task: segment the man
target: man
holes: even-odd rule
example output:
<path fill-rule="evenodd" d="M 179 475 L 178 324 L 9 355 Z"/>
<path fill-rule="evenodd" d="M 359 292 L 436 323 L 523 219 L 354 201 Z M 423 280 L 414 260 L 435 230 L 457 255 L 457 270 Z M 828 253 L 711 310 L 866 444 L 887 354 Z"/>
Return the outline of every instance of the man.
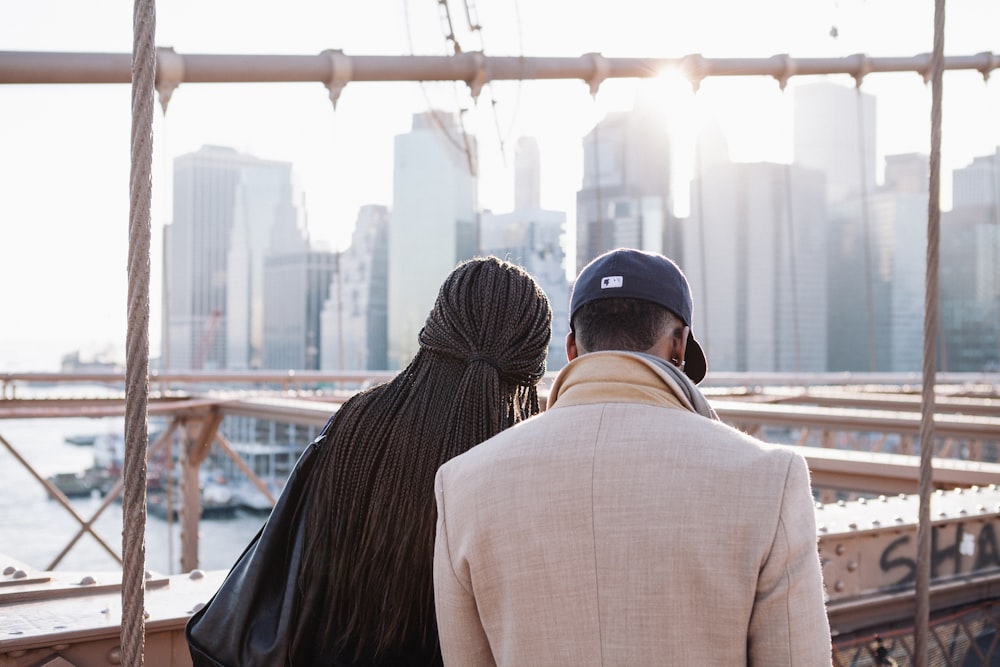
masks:
<path fill-rule="evenodd" d="M 445 664 L 463 667 L 479 665 L 831 665 L 831 652 L 808 471 L 804 459 L 784 448 L 769 446 L 719 422 L 696 386 L 707 372 L 706 357 L 691 331 L 692 299 L 686 277 L 672 261 L 660 255 L 620 248 L 597 258 L 580 272 L 571 297 L 567 356 L 570 361 L 553 383 L 546 412 L 498 435 L 441 466 L 435 484 L 438 513 L 434 566 L 436 612 Z"/>

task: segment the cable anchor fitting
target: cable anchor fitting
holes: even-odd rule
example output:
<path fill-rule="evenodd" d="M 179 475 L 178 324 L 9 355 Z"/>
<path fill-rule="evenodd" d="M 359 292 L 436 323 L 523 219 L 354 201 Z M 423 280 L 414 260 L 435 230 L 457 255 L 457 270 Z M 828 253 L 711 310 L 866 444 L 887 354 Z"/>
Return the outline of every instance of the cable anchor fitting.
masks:
<path fill-rule="evenodd" d="M 163 113 L 166 114 L 168 104 L 174 91 L 184 79 L 184 61 L 182 56 L 176 53 L 173 47 L 157 47 L 156 52 L 156 59 L 155 86 Z"/>
<path fill-rule="evenodd" d="M 340 96 L 347 84 L 352 80 L 353 68 L 350 57 L 345 55 L 342 50 L 327 49 L 321 52 L 321 55 L 325 55 L 329 58 L 331 71 L 329 77 L 325 84 L 328 89 L 331 102 L 335 111 Z"/>

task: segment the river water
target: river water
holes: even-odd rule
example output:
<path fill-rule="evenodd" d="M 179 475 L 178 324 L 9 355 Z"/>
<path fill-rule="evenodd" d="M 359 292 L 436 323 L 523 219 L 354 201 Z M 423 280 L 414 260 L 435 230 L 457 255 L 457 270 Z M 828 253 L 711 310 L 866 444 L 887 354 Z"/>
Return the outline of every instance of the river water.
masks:
<path fill-rule="evenodd" d="M 61 504 L 50 498 L 42 485 L 5 446 L 0 443 L 0 553 L 40 570 L 48 568 L 80 529 L 80 523 Z M 53 419 L 0 420 L 0 434 L 43 478 L 56 473 L 81 471 L 95 463 L 93 447 L 66 443 L 66 437 L 85 434 L 123 433 L 123 418 L 60 418 Z M 236 518 L 201 520 L 199 534 L 199 567 L 204 570 L 228 569 L 264 522 L 266 516 L 238 513 Z M 145 527 L 146 570 L 160 574 L 180 573 L 180 532 L 178 524 L 150 516 Z M 85 532 L 52 570 L 78 572 L 116 570 L 121 566 L 91 534 Z M 93 529 L 117 554 L 122 555 L 122 509 L 120 503 L 111 503 L 94 523 Z M 70 504 L 83 521 L 88 521 L 103 502 L 97 497 L 70 500 Z"/>

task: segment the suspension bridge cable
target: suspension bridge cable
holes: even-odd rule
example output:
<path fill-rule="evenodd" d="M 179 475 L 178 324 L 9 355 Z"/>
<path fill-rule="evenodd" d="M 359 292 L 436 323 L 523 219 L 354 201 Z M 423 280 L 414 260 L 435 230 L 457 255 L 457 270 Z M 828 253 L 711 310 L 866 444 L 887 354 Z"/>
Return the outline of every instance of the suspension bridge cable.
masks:
<path fill-rule="evenodd" d="M 146 449 L 148 442 L 147 410 L 149 394 L 148 374 L 149 344 L 149 296 L 152 164 L 152 128 L 156 64 L 155 31 L 156 13 L 155 0 L 135 0 L 133 15 L 133 37 L 131 103 L 130 193 L 126 357 L 125 432 L 123 526 L 122 617 L 121 627 L 122 663 L 131 667 L 143 665 L 145 630 Z"/>
<path fill-rule="evenodd" d="M 918 549 L 916 578 L 915 649 L 915 667 L 928 667 L 929 606 L 931 543 L 930 504 L 933 478 L 934 426 L 936 366 L 936 339 L 938 316 L 938 290 L 940 227 L 940 193 L 942 101 L 945 0 L 935 0 L 933 52 L 930 73 L 932 103 L 931 109 L 930 165 L 928 202 L 922 388 L 920 446 Z"/>

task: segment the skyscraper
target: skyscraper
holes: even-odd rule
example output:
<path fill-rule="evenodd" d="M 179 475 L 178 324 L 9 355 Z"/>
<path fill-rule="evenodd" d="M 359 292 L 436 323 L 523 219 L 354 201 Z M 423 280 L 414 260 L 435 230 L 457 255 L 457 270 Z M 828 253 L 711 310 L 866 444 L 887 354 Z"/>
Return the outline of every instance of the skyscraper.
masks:
<path fill-rule="evenodd" d="M 320 313 L 329 293 L 331 276 L 336 271 L 337 255 L 331 251 L 311 248 L 306 230 L 300 227 L 294 219 L 276 220 L 271 228 L 270 239 L 264 255 L 263 276 L 263 368 L 316 370 L 320 368 L 321 325 Z"/>
<path fill-rule="evenodd" d="M 263 354 L 263 259 L 272 228 L 278 221 L 294 221 L 298 214 L 292 202 L 291 169 L 290 163 L 262 160 L 225 147 L 205 146 L 198 151 L 177 157 L 174 162 L 174 220 L 165 229 L 165 252 L 163 359 L 165 369 L 245 369 L 261 366 Z"/>
<path fill-rule="evenodd" d="M 975 158 L 969 166 L 953 171 L 953 209 L 943 214 L 941 223 L 940 304 L 942 343 L 939 347 L 939 368 L 946 371 L 967 372 L 1000 371 L 1000 235 L 1000 147 L 994 154 Z"/>
<path fill-rule="evenodd" d="M 409 362 L 418 349 L 417 337 L 436 298 L 440 284 L 457 263 L 473 257 L 478 250 L 478 230 L 474 170 L 475 140 L 465 133 L 454 115 L 437 110 L 413 115 L 412 131 L 395 137 L 393 196 L 389 238 L 389 274 L 388 296 L 389 366 L 396 369 Z"/>
<path fill-rule="evenodd" d="M 540 156 L 536 140 L 531 137 L 521 137 L 518 142 L 519 150 L 516 158 L 514 191 L 515 207 L 512 212 L 503 214 L 483 213 L 480 230 L 480 253 L 486 255 L 491 254 L 520 266 L 533 277 L 548 297 L 553 314 L 552 337 L 547 356 L 547 369 L 557 370 L 566 364 L 565 338 L 569 328 L 568 321 L 569 282 L 566 275 L 564 239 L 566 214 L 562 212 L 540 209 Z"/>
<path fill-rule="evenodd" d="M 584 171 L 582 187 L 577 193 L 576 250 L 577 271 L 603 252 L 619 247 L 632 247 L 676 256 L 680 247 L 671 192 L 670 145 L 665 118 L 640 94 L 632 111 L 610 113 L 583 139 Z"/>
<path fill-rule="evenodd" d="M 695 300 L 693 328 L 709 355 L 712 371 L 769 372 L 825 371 L 826 367 L 826 309 L 824 237 L 825 213 L 822 173 L 802 167 L 767 163 L 743 164 L 719 162 L 705 169 L 692 188 L 701 188 L 701 197 L 693 197 L 691 214 L 685 227 L 683 262 L 679 262 L 691 284 Z"/>
<path fill-rule="evenodd" d="M 829 231 L 830 349 L 830 371 L 920 372 L 922 366 L 927 210 L 927 157 L 919 154 L 887 156 L 884 185 L 865 197 L 835 206 Z"/>
<path fill-rule="evenodd" d="M 271 369 L 317 370 L 321 368 L 321 311 L 329 296 L 331 279 L 336 270 L 337 255 L 331 251 L 311 249 L 307 245 L 296 249 L 289 248 L 268 253 L 265 258 L 264 281 L 264 367 Z"/>
<path fill-rule="evenodd" d="M 876 181 L 876 125 L 876 97 L 854 88 L 824 81 L 794 87 L 793 136 L 793 162 L 798 165 L 818 170 L 826 174 L 827 201 L 833 203 L 860 196 L 872 190 Z"/>
<path fill-rule="evenodd" d="M 339 264 L 330 284 L 329 295 L 323 309 L 322 322 L 321 369 L 326 370 L 388 370 L 387 283 L 389 209 L 385 206 L 369 205 L 360 209 L 350 246 L 339 255 Z"/>
<path fill-rule="evenodd" d="M 553 315 L 552 328 L 552 338 L 548 352 L 547 365 L 548 370 L 557 370 L 566 364 L 565 349 L 565 339 L 568 329 L 569 282 L 566 276 L 565 255 L 563 244 L 565 212 L 536 209 L 518 209 L 505 214 L 483 213 L 481 232 L 482 254 L 490 254 L 518 265 L 525 269 L 537 282 L 549 299 Z"/>

